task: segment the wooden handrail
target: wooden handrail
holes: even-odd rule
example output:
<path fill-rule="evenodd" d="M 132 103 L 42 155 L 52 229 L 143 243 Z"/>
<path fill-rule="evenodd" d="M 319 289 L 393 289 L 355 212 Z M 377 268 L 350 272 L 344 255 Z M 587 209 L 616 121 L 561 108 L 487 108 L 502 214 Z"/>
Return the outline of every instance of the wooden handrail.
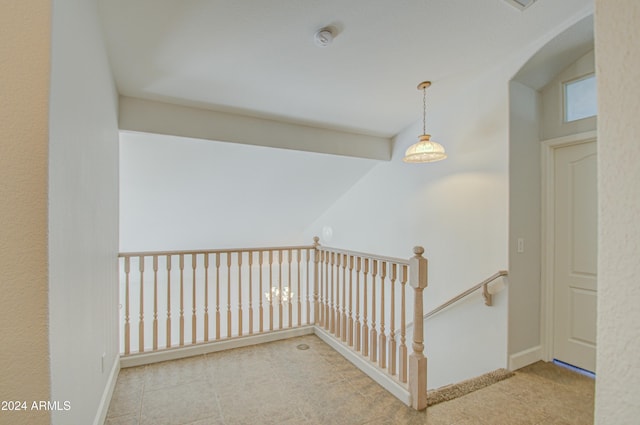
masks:
<path fill-rule="evenodd" d="M 201 254 L 224 253 L 230 252 L 233 253 L 239 253 L 267 251 L 283 251 L 301 249 L 313 249 L 314 245 L 302 245 L 298 246 L 289 246 L 267 247 L 241 248 L 206 249 L 198 250 L 185 250 L 163 251 L 130 252 L 122 252 L 117 256 L 122 257 L 155 256 L 177 255 L 184 254 L 182 255 Z"/>
<path fill-rule="evenodd" d="M 390 257 L 377 255 L 369 253 L 365 253 L 354 251 L 324 246 L 319 245 L 315 247 L 320 251 L 334 252 L 335 253 L 344 254 L 359 257 L 368 258 L 372 260 L 376 260 L 381 261 L 394 263 L 402 265 L 409 265 L 409 260 L 400 258 Z"/>
<path fill-rule="evenodd" d="M 492 294 L 488 292 L 488 284 L 501 277 L 508 276 L 508 271 L 504 270 L 501 270 L 465 291 L 452 298 L 434 309 L 423 315 L 423 320 L 424 320 L 438 313 L 443 310 L 479 289 L 483 287 L 483 297 L 485 301 L 485 305 L 490 306 L 492 305 Z M 414 326 L 414 321 L 406 325 L 407 328 Z"/>
<path fill-rule="evenodd" d="M 492 306 L 491 294 L 488 292 L 487 285 L 500 277 L 507 276 L 508 272 L 504 270 L 498 271 L 498 272 L 467 290 L 454 297 L 448 301 L 437 307 L 424 315 L 423 318 L 426 319 L 434 315 L 467 296 L 468 295 L 481 288 L 483 288 L 483 296 L 485 299 L 485 305 Z"/>

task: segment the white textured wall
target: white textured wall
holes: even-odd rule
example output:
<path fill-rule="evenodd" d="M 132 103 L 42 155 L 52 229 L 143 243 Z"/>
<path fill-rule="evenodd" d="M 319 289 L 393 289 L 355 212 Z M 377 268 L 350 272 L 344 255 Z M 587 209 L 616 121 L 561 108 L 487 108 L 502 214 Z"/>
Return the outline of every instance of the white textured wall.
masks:
<path fill-rule="evenodd" d="M 34 400 L 49 400 L 49 376 L 47 315 L 48 311 L 47 268 L 47 148 L 50 48 L 50 1 L 36 1 L 8 0 L 2 2 L 0 17 L 0 252 L 0 401 L 27 401 L 29 409 Z M 0 425 L 49 424 L 49 411 L 14 412 L 0 411 Z"/>
<path fill-rule="evenodd" d="M 120 249 L 126 251 L 267 246 L 299 244 L 309 245 L 313 243 L 312 237 L 303 238 L 303 228 L 315 219 L 337 198 L 371 169 L 378 161 L 324 154 L 140 133 L 123 132 L 121 136 L 120 191 Z"/>
<path fill-rule="evenodd" d="M 97 14 L 97 1 L 75 0 L 53 0 L 52 65 L 50 107 L 49 212 L 50 307 L 49 330 L 51 353 L 51 400 L 70 401 L 71 410 L 54 412 L 51 419 L 54 425 L 88 425 L 94 421 L 118 355 L 118 294 L 117 290 L 118 216 L 118 156 L 117 99 L 106 57 Z M 102 365 L 103 352 L 105 357 L 103 370 Z"/>
<path fill-rule="evenodd" d="M 640 80 L 637 73 L 640 68 L 640 3 L 636 0 L 605 1 L 596 0 L 596 70 L 598 77 L 598 151 L 599 183 L 598 336 L 596 402 L 596 424 L 609 425 L 638 423 L 640 415 L 640 263 L 640 123 Z"/>

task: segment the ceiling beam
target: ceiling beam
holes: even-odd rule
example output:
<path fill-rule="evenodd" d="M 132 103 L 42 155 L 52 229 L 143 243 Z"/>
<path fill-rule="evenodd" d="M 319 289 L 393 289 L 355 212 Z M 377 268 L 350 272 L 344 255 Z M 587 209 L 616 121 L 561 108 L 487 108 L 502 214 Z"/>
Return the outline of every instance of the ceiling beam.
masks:
<path fill-rule="evenodd" d="M 392 139 L 347 132 L 246 116 L 136 98 L 121 96 L 119 102 L 119 126 L 121 130 L 170 135 L 193 138 L 313 152 L 390 161 L 392 149 Z"/>

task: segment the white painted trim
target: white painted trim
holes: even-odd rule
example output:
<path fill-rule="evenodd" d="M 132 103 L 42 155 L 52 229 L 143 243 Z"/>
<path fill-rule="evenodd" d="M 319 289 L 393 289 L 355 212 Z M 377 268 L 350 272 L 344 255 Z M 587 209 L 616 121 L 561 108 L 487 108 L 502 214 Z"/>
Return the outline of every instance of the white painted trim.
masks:
<path fill-rule="evenodd" d="M 597 140 L 597 131 L 588 131 L 567 136 L 545 140 L 541 142 L 541 212 L 541 310 L 540 314 L 541 320 L 540 336 L 541 346 L 541 359 L 550 362 L 553 358 L 553 325 L 554 321 L 553 314 L 553 278 L 554 256 L 554 226 L 553 213 L 555 208 L 553 187 L 554 179 L 554 153 L 555 149 L 589 142 Z"/>
<path fill-rule="evenodd" d="M 120 130 L 158 134 L 269 147 L 330 154 L 389 161 L 392 153 L 392 138 L 382 137 L 351 132 L 278 121 L 270 119 L 252 117 L 143 99 L 121 96 L 119 100 L 119 126 Z"/>
<path fill-rule="evenodd" d="M 542 145 L 550 147 L 555 149 L 556 148 L 579 144 L 586 143 L 597 139 L 597 131 L 594 130 L 585 132 L 573 134 L 556 138 L 548 139 L 541 141 Z"/>
<path fill-rule="evenodd" d="M 542 356 L 542 346 L 538 345 L 511 355 L 509 357 L 509 363 L 508 370 L 513 371 L 529 365 L 543 359 Z"/>
<path fill-rule="evenodd" d="M 106 419 L 109 407 L 115 388 L 117 382 L 117 378 L 120 370 L 120 357 L 116 356 L 108 378 L 107 383 L 99 404 L 93 424 L 94 425 L 103 425 Z"/>
<path fill-rule="evenodd" d="M 311 325 L 301 327 L 276 331 L 263 334 L 231 338 L 226 340 L 199 344 L 191 346 L 167 349 L 150 353 L 133 354 L 120 359 L 120 367 L 125 368 L 132 367 L 165 361 L 178 359 L 215 352 L 254 345 L 286 339 L 299 336 L 313 334 L 315 328 Z"/>
<path fill-rule="evenodd" d="M 314 327 L 315 334 L 358 368 L 374 380 L 393 395 L 408 406 L 411 406 L 412 399 L 408 389 L 385 373 L 379 367 L 337 340 L 330 334 L 320 327 Z"/>

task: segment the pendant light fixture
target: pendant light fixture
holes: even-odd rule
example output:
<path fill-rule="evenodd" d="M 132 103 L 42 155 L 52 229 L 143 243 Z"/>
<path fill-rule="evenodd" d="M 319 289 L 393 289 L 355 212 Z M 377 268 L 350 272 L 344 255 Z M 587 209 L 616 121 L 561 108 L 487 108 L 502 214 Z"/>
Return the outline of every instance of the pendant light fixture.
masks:
<path fill-rule="evenodd" d="M 423 134 L 419 137 L 419 141 L 408 148 L 405 153 L 404 162 L 409 163 L 422 163 L 439 161 L 448 158 L 442 145 L 434 141 L 430 140 L 431 135 L 426 133 L 426 89 L 432 84 L 428 80 L 419 84 L 417 88 L 423 91 Z"/>

